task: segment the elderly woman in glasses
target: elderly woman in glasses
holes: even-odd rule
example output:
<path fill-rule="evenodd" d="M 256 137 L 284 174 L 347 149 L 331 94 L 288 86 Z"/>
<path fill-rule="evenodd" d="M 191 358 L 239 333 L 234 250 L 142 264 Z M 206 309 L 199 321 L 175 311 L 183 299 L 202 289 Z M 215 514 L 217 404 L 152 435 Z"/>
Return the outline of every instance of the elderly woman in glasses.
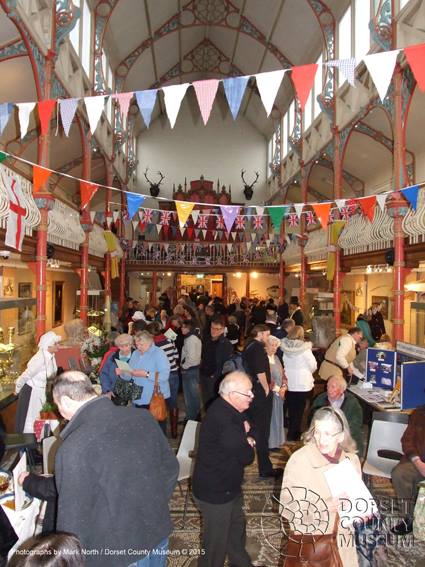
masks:
<path fill-rule="evenodd" d="M 105 394 L 113 400 L 116 405 L 126 405 L 119 400 L 113 393 L 115 384 L 117 377 L 116 368 L 117 370 L 117 360 L 125 362 L 129 362 L 133 349 L 133 338 L 130 334 L 124 333 L 117 336 L 115 340 L 115 345 L 118 349 L 111 353 L 105 362 L 100 372 L 99 376 L 102 390 L 102 394 Z"/>
<path fill-rule="evenodd" d="M 269 440 L 269 446 L 270 450 L 278 450 L 280 446 L 284 444 L 285 438 L 283 415 L 283 405 L 287 387 L 286 376 L 285 378 L 283 367 L 276 353 L 280 346 L 281 340 L 274 336 L 270 335 L 267 340 L 266 347 L 266 351 L 269 360 L 271 375 L 271 388 L 273 391 L 273 404 Z"/>
<path fill-rule="evenodd" d="M 361 477 L 361 468 L 359 459 L 355 453 L 356 445 L 350 434 L 350 430 L 343 412 L 331 407 L 324 407 L 315 412 L 310 428 L 303 436 L 304 446 L 291 456 L 285 468 L 280 499 L 282 507 L 282 516 L 288 520 L 291 532 L 298 534 L 314 534 L 318 542 L 323 534 L 337 533 L 338 550 L 343 566 L 356 567 L 358 563 L 353 529 L 345 521 L 341 521 L 340 501 L 333 497 L 326 479 L 325 473 L 345 460 L 349 461 L 357 474 Z M 301 555 L 300 560 L 307 549 L 303 552 L 300 545 Z M 304 535 L 305 541 L 310 537 Z"/>

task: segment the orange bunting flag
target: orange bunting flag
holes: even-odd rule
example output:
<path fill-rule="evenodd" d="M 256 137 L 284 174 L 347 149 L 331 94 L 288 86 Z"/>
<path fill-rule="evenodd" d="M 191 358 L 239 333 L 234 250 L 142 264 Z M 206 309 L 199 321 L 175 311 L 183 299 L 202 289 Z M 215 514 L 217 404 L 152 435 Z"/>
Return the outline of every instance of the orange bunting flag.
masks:
<path fill-rule="evenodd" d="M 299 100 L 302 111 L 303 110 L 307 101 L 309 95 L 314 83 L 316 73 L 318 68 L 318 64 L 310 64 L 306 65 L 298 66 L 293 66 L 291 76 L 297 96 Z"/>
<path fill-rule="evenodd" d="M 423 92 L 425 92 L 425 68 L 424 64 L 425 52 L 425 44 L 419 44 L 421 45 L 408 46 L 403 49 L 406 59 L 410 66 L 419 88 Z"/>
<path fill-rule="evenodd" d="M 99 188 L 99 185 L 85 181 L 80 181 L 81 208 L 84 209 L 89 203 L 92 198 Z"/>
<path fill-rule="evenodd" d="M 41 134 L 46 136 L 49 132 L 50 121 L 53 110 L 57 104 L 57 100 L 53 99 L 48 99 L 50 100 L 45 100 L 38 102 L 38 111 L 41 128 Z"/>
<path fill-rule="evenodd" d="M 311 205 L 314 210 L 317 217 L 320 221 L 323 228 L 327 228 L 329 218 L 329 214 L 331 206 L 331 202 L 328 203 L 314 204 Z"/>
<path fill-rule="evenodd" d="M 50 176 L 52 172 L 50 170 L 34 165 L 33 168 L 33 193 L 37 193 L 43 188 Z"/>
<path fill-rule="evenodd" d="M 360 206 L 364 215 L 372 222 L 374 217 L 374 213 L 376 204 L 376 196 L 372 196 L 364 198 L 358 199 L 358 203 Z"/>

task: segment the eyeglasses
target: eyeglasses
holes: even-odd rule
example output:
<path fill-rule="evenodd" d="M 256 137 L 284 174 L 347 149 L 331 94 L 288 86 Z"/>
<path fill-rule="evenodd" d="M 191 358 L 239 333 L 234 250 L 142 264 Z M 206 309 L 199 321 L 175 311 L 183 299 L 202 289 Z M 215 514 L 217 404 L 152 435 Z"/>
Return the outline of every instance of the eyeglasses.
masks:
<path fill-rule="evenodd" d="M 232 391 L 232 393 L 239 393 L 237 394 L 241 395 L 245 397 L 252 398 L 254 397 L 254 395 L 251 390 L 250 392 L 249 390 L 249 393 L 245 393 L 237 391 Z"/>
<path fill-rule="evenodd" d="M 313 436 L 315 437 L 328 438 L 332 438 L 343 433 L 343 431 L 339 431 L 335 433 L 329 433 L 325 431 L 322 431 L 315 429 L 313 431 Z"/>

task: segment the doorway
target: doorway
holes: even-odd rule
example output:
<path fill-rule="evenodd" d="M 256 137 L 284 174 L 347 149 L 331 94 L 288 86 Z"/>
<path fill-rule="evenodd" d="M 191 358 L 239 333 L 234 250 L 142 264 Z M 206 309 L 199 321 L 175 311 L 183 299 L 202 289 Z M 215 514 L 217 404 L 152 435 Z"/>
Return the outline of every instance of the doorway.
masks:
<path fill-rule="evenodd" d="M 179 296 L 182 291 L 189 293 L 196 292 L 194 293 L 201 294 L 208 293 L 208 295 L 213 296 L 223 297 L 223 274 L 185 274 L 187 273 L 177 275 L 177 291 Z"/>

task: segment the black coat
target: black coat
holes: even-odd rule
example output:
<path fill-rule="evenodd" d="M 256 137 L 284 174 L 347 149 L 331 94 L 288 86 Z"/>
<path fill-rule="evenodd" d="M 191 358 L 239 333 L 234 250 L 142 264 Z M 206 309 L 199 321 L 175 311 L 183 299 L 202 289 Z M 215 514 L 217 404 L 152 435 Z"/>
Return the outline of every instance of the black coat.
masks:
<path fill-rule="evenodd" d="M 113 567 L 127 566 L 133 562 L 144 558 L 144 555 L 129 555 L 129 550 L 152 550 L 172 532 L 172 525 L 168 507 L 178 475 L 178 462 L 158 425 L 147 410 L 115 406 L 106 396 L 89 401 L 81 407 L 61 433 L 63 442 L 56 454 L 55 473 L 58 498 L 57 530 L 75 533 L 84 547 L 92 553 L 86 556 L 86 566 Z M 110 550 L 116 551 L 118 555 L 111 555 Z"/>
<path fill-rule="evenodd" d="M 214 341 L 210 338 L 204 339 L 202 347 L 202 352 L 200 369 L 202 374 L 206 376 L 213 376 L 214 380 L 218 381 L 221 377 L 223 373 L 223 366 L 226 361 L 230 359 L 234 351 L 233 346 L 227 338 L 222 335 Z"/>
<path fill-rule="evenodd" d="M 24 481 L 23 486 L 24 491 L 30 495 L 41 500 L 45 500 L 47 503 L 43 521 L 43 526 L 42 533 L 47 533 L 55 531 L 56 527 L 57 491 L 54 476 L 46 477 L 31 473 L 30 473 Z"/>
<path fill-rule="evenodd" d="M 244 427 L 245 415 L 240 413 L 222 398 L 218 398 L 212 404 L 208 410 L 205 418 L 202 423 L 199 436 L 199 444 L 192 481 L 192 489 L 194 496 L 200 500 L 215 504 L 221 504 L 231 501 L 241 493 L 241 488 L 245 466 L 249 465 L 254 459 L 254 450 L 247 441 L 247 435 Z"/>

